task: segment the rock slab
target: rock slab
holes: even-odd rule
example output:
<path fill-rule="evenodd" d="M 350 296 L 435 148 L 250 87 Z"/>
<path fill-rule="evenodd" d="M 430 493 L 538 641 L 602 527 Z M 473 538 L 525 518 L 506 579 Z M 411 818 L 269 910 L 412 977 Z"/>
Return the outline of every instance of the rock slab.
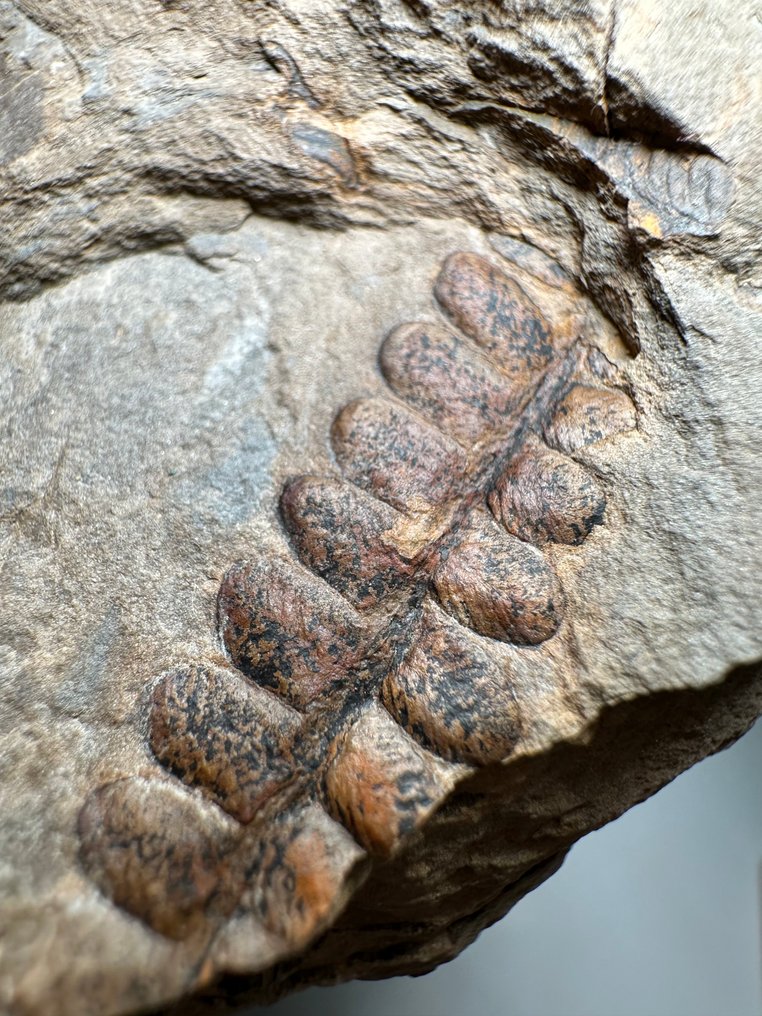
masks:
<path fill-rule="evenodd" d="M 560 864 L 569 845 L 740 735 L 762 710 L 759 479 L 761 277 L 754 247 L 761 223 L 758 19 L 750 2 L 709 20 L 682 3 L 520 4 L 504 11 L 479 2 L 460 12 L 392 0 L 265 7 L 141 0 L 127 8 L 21 0 L 0 3 L 2 78 L 0 164 L 1 395 L 0 800 L 0 1006 L 11 1015 L 226 1011 L 313 982 L 423 972 L 452 957 Z"/>

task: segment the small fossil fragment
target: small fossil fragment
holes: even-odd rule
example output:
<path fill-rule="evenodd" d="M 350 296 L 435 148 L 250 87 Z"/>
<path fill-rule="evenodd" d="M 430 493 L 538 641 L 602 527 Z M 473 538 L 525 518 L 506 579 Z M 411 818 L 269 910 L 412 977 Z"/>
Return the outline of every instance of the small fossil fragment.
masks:
<path fill-rule="evenodd" d="M 150 745 L 157 759 L 184 782 L 201 788 L 229 814 L 243 823 L 249 823 L 263 803 L 293 780 L 293 742 L 301 727 L 300 715 L 225 672 L 196 666 L 169 673 L 159 681 L 153 692 L 150 716 Z"/>
<path fill-rule="evenodd" d="M 537 549 L 506 533 L 485 514 L 473 515 L 470 523 L 461 534 L 460 540 L 434 575 L 434 588 L 442 605 L 461 623 L 490 638 L 522 644 L 536 644 L 550 638 L 559 627 L 562 611 L 560 590 L 553 572 Z"/>
<path fill-rule="evenodd" d="M 332 445 L 339 465 L 346 478 L 401 511 L 412 509 L 422 503 L 431 506 L 446 500 L 455 494 L 467 467 L 467 458 L 462 448 L 420 417 L 400 404 L 383 398 L 354 401 L 337 415 L 332 431 Z"/>
<path fill-rule="evenodd" d="M 602 440 L 610 434 L 634 429 L 637 421 L 634 404 L 624 392 L 614 389 L 605 389 L 583 385 L 574 385 L 559 403 L 545 430 L 549 443 L 563 452 L 571 453 L 585 446 Z"/>
<path fill-rule="evenodd" d="M 508 531 L 523 540 L 539 545 L 553 542 L 572 545 L 579 545 L 589 536 L 594 526 L 603 523 L 606 499 L 600 485 L 588 470 L 567 457 L 538 444 L 525 449 L 523 453 L 512 460 L 496 482 L 488 498 L 491 510 Z"/>

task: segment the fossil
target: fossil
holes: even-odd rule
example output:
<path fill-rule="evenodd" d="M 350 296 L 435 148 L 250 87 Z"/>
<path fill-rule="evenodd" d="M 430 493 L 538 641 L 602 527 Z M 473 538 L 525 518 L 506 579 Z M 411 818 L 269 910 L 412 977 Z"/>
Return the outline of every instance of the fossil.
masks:
<path fill-rule="evenodd" d="M 201 663 L 162 674 L 149 690 L 148 744 L 167 777 L 127 776 L 93 790 L 79 814 L 80 858 L 91 878 L 114 903 L 170 939 L 213 935 L 232 914 L 248 913 L 288 949 L 301 948 L 330 918 L 340 886 L 352 871 L 364 872 L 368 856 L 389 857 L 431 813 L 465 772 L 506 758 L 521 740 L 524 721 L 511 670 L 493 651 L 496 642 L 528 655 L 558 636 L 565 623 L 564 593 L 547 551 L 551 544 L 574 556 L 606 517 L 607 492 L 600 478 L 573 458 L 577 449 L 637 426 L 636 406 L 611 363 L 586 337 L 557 332 L 516 282 L 480 255 L 459 252 L 446 259 L 434 286 L 437 321 L 405 323 L 386 336 L 378 358 L 389 394 L 353 401 L 338 412 L 329 436 L 337 467 L 335 476 L 298 475 L 285 485 L 279 505 L 294 556 L 235 562 L 226 574 L 218 595 L 218 629 L 232 666 L 226 669 Z"/>

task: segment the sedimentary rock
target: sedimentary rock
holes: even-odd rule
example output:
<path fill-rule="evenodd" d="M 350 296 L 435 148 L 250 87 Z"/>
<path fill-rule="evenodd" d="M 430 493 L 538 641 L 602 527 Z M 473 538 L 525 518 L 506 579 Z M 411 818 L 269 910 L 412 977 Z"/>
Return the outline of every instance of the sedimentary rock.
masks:
<path fill-rule="evenodd" d="M 752 5 L 727 13 L 721 41 L 705 51 L 706 21 L 681 5 L 471 5 L 465 9 L 382 0 L 343 6 L 138 3 L 128 10 L 21 0 L 0 5 L 6 87 L 2 147 L 3 536 L 2 657 L 2 1007 L 13 1015 L 212 1011 L 278 995 L 304 983 L 422 972 L 450 958 L 560 864 L 569 845 L 745 731 L 760 710 L 759 350 L 753 243 L 760 225 L 758 76 L 751 69 Z"/>

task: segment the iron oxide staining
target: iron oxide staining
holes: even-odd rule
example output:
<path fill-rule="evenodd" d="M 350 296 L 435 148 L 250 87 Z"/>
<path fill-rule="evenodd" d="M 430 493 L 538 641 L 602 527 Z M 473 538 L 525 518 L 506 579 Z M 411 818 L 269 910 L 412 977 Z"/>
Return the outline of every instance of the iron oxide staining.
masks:
<path fill-rule="evenodd" d="M 325 787 L 331 811 L 354 835 L 358 842 L 372 855 L 390 856 L 406 837 L 419 826 L 437 805 L 454 781 L 451 769 L 423 750 L 404 733 L 388 712 L 374 704 L 349 728 L 326 774 Z"/>
<path fill-rule="evenodd" d="M 549 542 L 578 546 L 589 536 L 594 526 L 602 524 L 606 505 L 605 495 L 599 483 L 590 472 L 570 458 L 548 449 L 538 441 L 512 460 L 497 480 L 488 497 L 489 508 L 507 530 L 521 540 L 540 546 Z"/>
<path fill-rule="evenodd" d="M 225 671 L 194 666 L 173 671 L 160 679 L 153 691 L 149 721 L 149 744 L 158 761 L 185 783 L 200 788 L 227 813 L 243 824 L 250 822 L 261 807 L 276 793 L 290 784 L 294 777 L 293 745 L 301 726 L 299 714 Z"/>
<path fill-rule="evenodd" d="M 462 624 L 489 638 L 525 645 L 535 645 L 551 637 L 560 625 L 562 613 L 562 596 L 555 574 L 537 549 L 506 533 L 484 513 L 474 513 L 461 532 L 459 541 L 434 574 L 434 589 L 443 607 Z"/>
<path fill-rule="evenodd" d="M 382 700 L 388 711 L 417 742 L 443 759 L 479 765 L 500 761 L 508 756 L 520 738 L 521 720 L 512 687 L 511 677 L 488 651 L 489 647 L 457 623 L 449 619 L 432 604 L 427 604 L 420 629 L 401 664 L 390 671 L 382 686 Z"/>
<path fill-rule="evenodd" d="M 346 601 L 308 573 L 301 572 L 284 562 L 271 560 L 252 564 L 238 563 L 231 567 L 224 578 L 218 597 L 218 613 L 220 633 L 234 666 L 256 683 L 271 690 L 297 708 L 304 709 L 319 696 L 346 682 L 350 665 L 363 655 L 365 644 L 361 619 Z"/>
<path fill-rule="evenodd" d="M 102 891 L 118 906 L 147 924 L 156 932 L 179 941 L 203 930 L 209 919 L 222 919 L 232 910 L 241 887 L 230 864 L 236 832 L 233 822 L 227 821 L 210 805 L 203 807 L 176 786 L 164 781 L 127 778 L 100 786 L 88 798 L 79 815 L 80 856 L 85 869 Z"/>
<path fill-rule="evenodd" d="M 223 578 L 218 595 L 218 627 L 231 669 L 191 666 L 162 675 L 151 692 L 148 744 L 167 777 L 117 781 L 93 792 L 79 815 L 83 865 L 106 896 L 160 933 L 177 939 L 200 931 L 213 936 L 235 909 L 234 922 L 250 921 L 287 951 L 303 947 L 330 920 L 368 856 L 390 857 L 444 800 L 465 769 L 502 762 L 527 735 L 532 700 L 521 685 L 523 665 L 564 627 L 564 595 L 553 562 L 572 554 L 605 522 L 606 495 L 598 478 L 574 456 L 581 448 L 637 425 L 634 404 L 617 385 L 615 369 L 600 351 L 555 330 L 516 282 L 478 254 L 460 252 L 446 259 L 433 289 L 445 322 L 402 324 L 383 341 L 379 359 L 388 392 L 348 403 L 334 419 L 330 437 L 339 475 L 297 477 L 284 485 L 279 508 L 293 556 L 234 563 Z"/>

